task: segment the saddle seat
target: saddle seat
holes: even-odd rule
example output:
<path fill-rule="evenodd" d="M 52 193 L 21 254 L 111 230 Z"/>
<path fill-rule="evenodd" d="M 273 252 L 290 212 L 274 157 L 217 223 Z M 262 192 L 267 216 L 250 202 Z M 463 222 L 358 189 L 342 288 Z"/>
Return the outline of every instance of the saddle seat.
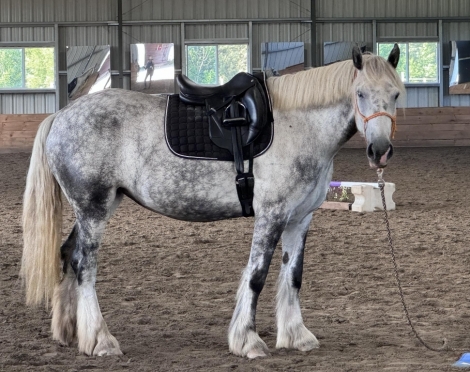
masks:
<path fill-rule="evenodd" d="M 205 104 L 205 100 L 213 96 L 229 97 L 237 94 L 241 91 L 244 91 L 253 85 L 253 81 L 254 77 L 250 77 L 248 74 L 240 73 L 233 77 L 230 81 L 223 85 L 219 86 L 205 86 L 197 84 L 184 75 L 177 75 L 177 80 L 180 91 L 180 97 L 182 101 L 188 104 L 203 105 Z"/>

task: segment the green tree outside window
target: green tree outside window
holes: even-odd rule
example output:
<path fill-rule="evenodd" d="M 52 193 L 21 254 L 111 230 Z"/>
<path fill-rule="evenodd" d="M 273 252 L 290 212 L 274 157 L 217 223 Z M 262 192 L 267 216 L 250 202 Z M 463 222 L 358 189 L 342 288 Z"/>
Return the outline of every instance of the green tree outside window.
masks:
<path fill-rule="evenodd" d="M 28 47 L 24 48 L 0 48 L 0 89 L 51 89 L 55 88 L 55 73 L 54 48 L 44 47 Z"/>
<path fill-rule="evenodd" d="M 438 82 L 438 77 L 437 68 L 438 64 L 437 43 L 422 43 L 409 43 L 410 76 L 409 83 L 415 83 Z"/>
<path fill-rule="evenodd" d="M 204 85 L 220 85 L 229 81 L 233 76 L 242 71 L 247 71 L 248 46 L 244 44 L 231 44 L 229 45 L 211 45 L 187 46 L 186 50 L 187 64 L 186 63 L 187 76 L 196 83 Z"/>
<path fill-rule="evenodd" d="M 187 51 L 187 75 L 190 79 L 199 84 L 208 84 L 213 85 L 217 84 L 216 75 L 217 77 L 216 46 L 188 46 Z"/>
<path fill-rule="evenodd" d="M 0 88 L 21 88 L 23 85 L 23 71 L 22 67 L 23 63 L 23 49 L 15 49 L 9 48 L 7 49 L 0 49 Z"/>
<path fill-rule="evenodd" d="M 55 75 L 54 74 L 54 48 L 25 48 L 25 80 L 26 88 L 37 89 L 54 88 Z"/>
<path fill-rule="evenodd" d="M 219 83 L 223 84 L 227 82 L 234 76 L 238 73 L 243 71 L 247 71 L 248 50 L 246 45 L 220 45 L 218 48 L 219 74 Z"/>
<path fill-rule="evenodd" d="M 405 83 L 434 83 L 438 82 L 438 55 L 437 48 L 438 44 L 435 42 L 410 42 L 408 43 L 398 43 L 400 50 L 400 60 L 396 70 L 397 72 Z M 378 53 L 381 57 L 387 58 L 395 43 L 378 43 Z"/>

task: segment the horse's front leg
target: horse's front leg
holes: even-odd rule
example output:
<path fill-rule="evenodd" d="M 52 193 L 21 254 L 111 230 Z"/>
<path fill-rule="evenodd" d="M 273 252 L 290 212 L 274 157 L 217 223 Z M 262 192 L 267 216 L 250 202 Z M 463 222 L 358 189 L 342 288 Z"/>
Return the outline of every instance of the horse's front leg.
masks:
<path fill-rule="evenodd" d="M 276 348 L 291 348 L 306 351 L 319 347 L 319 343 L 315 336 L 304 326 L 300 306 L 299 293 L 302 281 L 304 250 L 306 237 L 312 217 L 311 213 L 299 222 L 291 220 L 284 230 L 282 237 L 282 264 L 278 284 L 277 306 L 276 313 L 278 330 Z"/>
<path fill-rule="evenodd" d="M 281 235 L 284 224 L 280 219 L 265 215 L 256 217 L 251 251 L 248 264 L 243 273 L 237 294 L 237 303 L 232 318 L 229 329 L 228 339 L 230 351 L 235 355 L 244 356 L 251 358 L 261 357 L 269 355 L 269 351 L 265 343 L 259 336 L 256 331 L 255 317 L 258 298 L 261 291 L 264 285 L 273 253 Z"/>

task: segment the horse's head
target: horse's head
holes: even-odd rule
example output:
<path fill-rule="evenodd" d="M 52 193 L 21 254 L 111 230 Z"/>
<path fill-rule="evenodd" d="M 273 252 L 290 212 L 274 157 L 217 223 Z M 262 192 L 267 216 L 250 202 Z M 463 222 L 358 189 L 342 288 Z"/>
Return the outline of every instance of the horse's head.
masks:
<path fill-rule="evenodd" d="M 353 62 L 356 69 L 353 85 L 353 104 L 355 108 L 355 119 L 358 130 L 365 137 L 367 144 L 367 154 L 371 168 L 382 168 L 386 166 L 393 153 L 393 147 L 391 143 L 396 125 L 396 103 L 400 94 L 405 92 L 404 86 L 395 70 L 399 60 L 400 50 L 396 43 L 387 60 L 379 56 L 367 55 L 362 55 L 358 47 L 353 48 Z"/>

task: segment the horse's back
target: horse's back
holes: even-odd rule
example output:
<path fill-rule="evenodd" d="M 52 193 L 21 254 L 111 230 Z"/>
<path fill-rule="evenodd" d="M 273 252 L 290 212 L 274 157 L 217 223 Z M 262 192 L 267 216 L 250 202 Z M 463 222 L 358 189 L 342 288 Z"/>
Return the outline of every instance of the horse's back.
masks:
<path fill-rule="evenodd" d="M 54 125 L 51 131 L 51 137 L 60 132 L 61 141 L 66 141 L 68 136 L 80 136 L 80 145 L 98 141 L 115 140 L 124 135 L 129 137 L 134 133 L 135 135 L 146 130 L 149 121 L 157 121 L 163 118 L 166 102 L 166 97 L 149 95 L 120 89 L 108 89 L 97 93 L 85 96 L 67 106 L 57 114 Z"/>
<path fill-rule="evenodd" d="M 101 92 L 83 97 L 64 108 L 57 114 L 46 143 L 46 150 L 49 162 L 53 168 L 75 168 L 74 177 L 81 175 L 89 177 L 91 173 L 104 170 L 108 173 L 117 173 L 126 156 L 135 154 L 135 148 L 139 146 L 140 152 L 144 152 L 149 142 L 152 142 L 152 133 L 148 131 L 149 121 L 162 117 L 159 114 L 164 106 L 164 100 L 138 93 L 122 90 L 110 89 Z"/>

